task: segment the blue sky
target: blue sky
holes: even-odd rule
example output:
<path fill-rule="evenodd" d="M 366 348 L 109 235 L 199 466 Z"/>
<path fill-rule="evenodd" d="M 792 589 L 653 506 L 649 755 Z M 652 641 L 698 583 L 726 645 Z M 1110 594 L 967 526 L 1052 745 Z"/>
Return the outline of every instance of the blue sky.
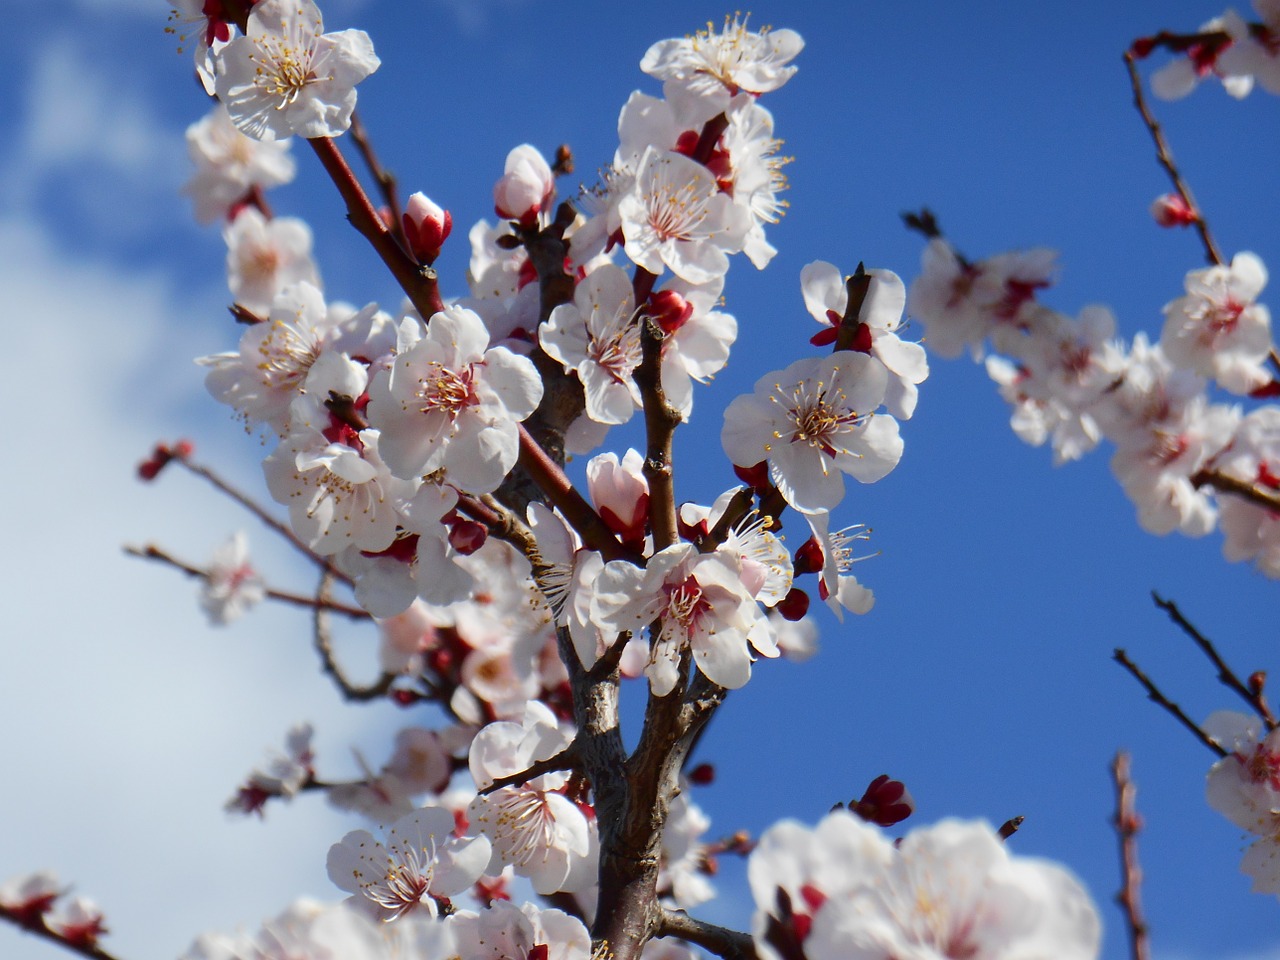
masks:
<path fill-rule="evenodd" d="M 141 489 L 131 471 L 154 439 L 184 435 L 245 485 L 259 485 L 262 448 L 205 395 L 192 357 L 232 346 L 218 230 L 197 227 L 177 190 L 187 175 L 182 133 L 206 108 L 154 0 L 66 0 L 5 11 L 20 40 L 0 62 L 0 93 L 11 107 L 9 136 L 0 142 L 0 285 L 6 307 L 5 382 L 34 415 L 12 431 L 0 515 L 9 548 L 0 585 L 0 718 L 8 785 L 0 794 L 0 878 L 48 865 L 106 907 L 115 951 L 133 960 L 174 957 L 199 930 L 253 924 L 301 893 L 335 898 L 323 874 L 324 851 L 350 825 L 313 798 L 271 812 L 266 824 L 225 820 L 221 801 L 291 722 L 315 720 L 322 752 L 340 767 L 354 742 L 377 756 L 405 713 L 342 708 L 314 669 L 302 616 L 276 609 L 219 632 L 205 627 L 186 581 L 119 556 L 119 544 L 155 539 L 196 560 L 242 525 L 274 582 L 306 589 L 307 579 L 258 529 L 181 475 Z M 1237 866 L 1244 838 L 1202 801 L 1209 754 L 1150 703 L 1108 657 L 1122 645 L 1196 718 L 1235 705 L 1203 659 L 1150 603 L 1151 589 L 1176 599 L 1243 673 L 1275 666 L 1276 584 L 1220 557 L 1220 539 L 1153 538 L 1141 531 L 1101 452 L 1061 469 L 1011 435 L 1005 406 L 977 365 L 937 360 L 923 388 L 900 467 L 880 484 L 850 490 L 839 519 L 871 525 L 880 555 L 857 572 L 878 594 L 874 612 L 841 625 L 822 615 L 823 655 L 807 664 L 765 664 L 716 719 L 700 749 L 719 779 L 696 796 L 721 832 L 758 831 L 785 815 L 811 821 L 885 771 L 907 781 L 920 818 L 1027 816 L 1016 851 L 1065 861 L 1089 886 L 1105 915 L 1105 958 L 1124 957 L 1107 764 L 1118 747 L 1131 749 L 1140 793 L 1145 896 L 1159 958 L 1278 957 L 1277 901 L 1251 893 Z M 959 248 L 974 257 L 1040 244 L 1061 250 L 1062 280 L 1043 299 L 1068 314 L 1099 301 L 1115 309 L 1123 336 L 1159 332 L 1160 310 L 1202 258 L 1193 235 L 1158 231 L 1145 209 L 1166 186 L 1131 102 L 1119 54 L 1140 33 L 1192 29 L 1221 10 L 1193 2 L 1077 3 L 755 3 L 751 22 L 796 28 L 808 41 L 795 80 L 767 101 L 790 156 L 790 213 L 768 234 L 781 253 L 763 274 L 740 258 L 729 275 L 725 303 L 742 330 L 728 369 L 696 397 L 693 422 L 677 436 L 678 495 L 706 502 L 734 481 L 719 455 L 720 410 L 764 373 L 802 354 L 815 327 L 799 298 L 799 269 L 815 258 L 916 274 L 922 242 L 899 225 L 899 212 L 929 204 Z M 382 156 L 407 191 L 422 189 L 452 210 L 457 232 L 439 264 L 447 293 L 463 293 L 466 228 L 491 212 L 490 190 L 511 146 L 572 144 L 582 180 L 613 155 L 617 112 L 632 89 L 659 90 L 636 66 L 650 42 L 720 20 L 726 10 L 678 1 L 645 4 L 329 0 L 328 27 L 368 29 L 384 65 L 361 89 L 360 109 Z M 1225 253 L 1251 249 L 1275 268 L 1280 202 L 1266 168 L 1280 149 L 1279 102 L 1261 91 L 1241 103 L 1208 86 L 1185 101 L 1155 108 Z M 305 149 L 296 183 L 272 196 L 277 210 L 310 219 L 329 296 L 357 302 L 399 300 Z M 722 923 L 745 923 L 745 883 L 726 863 L 720 901 L 699 912 Z M 50 956 L 51 948 L 0 928 L 0 955 L 19 960 Z"/>

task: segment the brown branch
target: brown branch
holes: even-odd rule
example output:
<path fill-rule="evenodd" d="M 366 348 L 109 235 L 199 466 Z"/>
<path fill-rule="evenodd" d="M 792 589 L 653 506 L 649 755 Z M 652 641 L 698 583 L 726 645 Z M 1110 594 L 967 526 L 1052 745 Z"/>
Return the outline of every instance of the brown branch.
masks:
<path fill-rule="evenodd" d="M 325 601 L 315 598 L 264 587 L 264 594 L 267 598 L 286 603 L 310 608 L 323 607 L 327 610 L 345 615 L 354 619 L 370 619 L 371 615 L 365 610 L 335 601 Z M 175 568 L 190 576 L 204 580 L 209 580 L 209 572 L 205 569 L 188 564 L 174 557 L 155 545 L 149 544 L 144 547 L 124 545 L 125 554 L 143 559 L 159 561 Z"/>
<path fill-rule="evenodd" d="M 661 379 L 662 356 L 665 334 L 655 321 L 642 313 L 638 320 L 641 325 L 642 361 L 633 373 L 641 395 L 646 432 L 646 455 L 642 470 L 649 487 L 649 511 L 655 554 L 679 541 L 673 474 L 673 440 L 675 429 L 683 421 L 680 413 L 667 402 Z M 637 308 L 643 309 L 638 301 Z"/>
<path fill-rule="evenodd" d="M 574 741 L 550 758 L 533 762 L 526 769 L 513 774 L 497 778 L 489 785 L 478 790 L 478 795 L 488 795 L 500 789 L 511 786 L 518 786 L 545 774 L 576 769 L 578 762 Z"/>
<path fill-rule="evenodd" d="M 1116 790 L 1117 805 L 1113 823 L 1119 841 L 1122 876 L 1122 886 L 1116 898 L 1124 913 L 1128 929 L 1133 960 L 1150 960 L 1148 928 L 1142 909 L 1140 892 L 1142 871 L 1138 861 L 1136 836 L 1143 825 L 1135 807 L 1136 788 L 1130 778 L 1130 756 L 1121 750 L 1116 756 L 1111 767 Z"/>
<path fill-rule="evenodd" d="M 1269 729 L 1276 729 L 1277 722 L 1261 693 L 1242 682 L 1221 657 L 1213 643 L 1209 640 L 1192 624 L 1187 620 L 1173 601 L 1165 600 L 1153 591 L 1152 598 L 1156 605 L 1166 613 L 1170 618 L 1199 648 L 1210 660 L 1218 672 L 1218 678 L 1221 683 L 1238 694 L 1264 721 Z"/>
<path fill-rule="evenodd" d="M 419 265 L 400 245 L 351 171 L 335 142 L 328 138 L 316 138 L 308 141 L 346 203 L 349 221 L 366 238 L 396 279 L 424 321 L 445 308 L 439 292 L 436 273 L 432 267 Z"/>
<path fill-rule="evenodd" d="M 118 960 L 115 956 L 98 946 L 96 942 L 87 942 L 83 943 L 68 939 L 55 929 L 49 927 L 43 914 L 12 910 L 0 904 L 0 919 L 16 925 L 21 930 L 54 943 L 78 955 L 96 960 Z"/>
<path fill-rule="evenodd" d="M 388 693 L 396 675 L 384 672 L 372 685 L 358 686 L 350 682 L 334 657 L 329 626 L 328 611 L 323 604 L 328 603 L 328 593 L 334 577 L 327 570 L 322 576 L 317 592 L 317 599 L 321 602 L 314 608 L 313 625 L 313 645 L 320 656 L 323 670 L 332 680 L 346 700 L 353 702 L 364 702 L 382 698 Z"/>
<path fill-rule="evenodd" d="M 757 960 L 758 956 L 751 935 L 692 918 L 682 911 L 663 909 L 657 933 L 658 937 L 675 937 L 697 945 L 724 960 Z"/>
<path fill-rule="evenodd" d="M 1237 496 L 1270 511 L 1280 511 L 1280 494 L 1244 480 L 1213 470 L 1200 470 L 1189 479 L 1195 487 L 1212 486 L 1216 491 Z"/>
<path fill-rule="evenodd" d="M 398 200 L 397 179 L 393 174 L 381 165 L 369 139 L 358 110 L 352 114 L 349 131 L 371 175 L 377 183 L 384 202 L 390 214 L 390 228 L 403 250 L 410 252 L 412 248 L 404 232 L 403 221 L 403 210 Z"/>
<path fill-rule="evenodd" d="M 1131 661 L 1124 649 L 1116 648 L 1113 654 L 1113 659 L 1129 672 L 1147 691 L 1148 699 L 1160 706 L 1172 715 L 1202 743 L 1219 757 L 1227 756 L 1227 751 L 1207 735 L 1198 725 L 1193 722 L 1177 704 L 1169 700 L 1136 664 Z"/>
<path fill-rule="evenodd" d="M 314 551 L 294 533 L 287 523 L 273 516 L 249 496 L 228 483 L 210 469 L 183 456 L 174 456 L 172 460 L 193 474 L 203 479 L 254 515 L 257 519 L 282 537 L 311 561 L 343 582 L 350 585 L 351 578 L 333 567 L 329 558 L 321 556 Z"/>
<path fill-rule="evenodd" d="M 1129 76 L 1135 105 L 1150 134 L 1155 146 L 1157 159 L 1168 175 L 1175 190 L 1189 209 L 1195 213 L 1195 225 L 1204 247 L 1207 260 L 1214 265 L 1222 265 L 1224 261 L 1213 239 L 1206 221 L 1179 169 L 1174 161 L 1160 126 L 1148 107 L 1133 52 L 1127 50 L 1123 57 Z"/>

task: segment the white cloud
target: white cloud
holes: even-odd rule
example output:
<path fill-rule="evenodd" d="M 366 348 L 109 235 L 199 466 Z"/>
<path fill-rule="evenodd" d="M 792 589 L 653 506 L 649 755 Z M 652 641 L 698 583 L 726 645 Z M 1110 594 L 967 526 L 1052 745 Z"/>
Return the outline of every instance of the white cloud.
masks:
<path fill-rule="evenodd" d="M 175 474 L 147 487 L 135 480 L 132 468 L 158 436 L 173 436 L 173 414 L 194 388 L 188 358 L 208 345 L 188 316 L 219 316 L 214 299 L 200 305 L 161 279 L 70 256 L 29 220 L 0 223 L 0 289 L 5 290 L 5 348 L 0 366 L 7 399 L 5 469 L 0 475 L 0 527 L 5 554 L 0 581 L 0 727 L 4 741 L 4 789 L 0 790 L 0 879 L 48 866 L 104 907 L 112 933 L 107 946 L 131 960 L 175 957 L 201 929 L 254 925 L 300 893 L 338 898 L 323 874 L 326 848 L 351 826 L 313 797 L 268 811 L 267 825 L 226 818 L 220 806 L 249 768 L 299 719 L 317 721 L 322 755 L 347 765 L 346 740 L 389 715 L 342 709 L 311 658 L 305 617 L 295 611 L 263 610 L 221 633 L 205 627 L 195 607 L 195 586 L 177 573 L 123 557 L 119 546 L 158 533 L 178 552 L 199 561 L 243 519 L 188 477 Z M 0 955 L 9 960 L 43 960 L 51 947 L 0 926 Z M 250 524 L 250 537 L 261 545 L 262 529 Z"/>

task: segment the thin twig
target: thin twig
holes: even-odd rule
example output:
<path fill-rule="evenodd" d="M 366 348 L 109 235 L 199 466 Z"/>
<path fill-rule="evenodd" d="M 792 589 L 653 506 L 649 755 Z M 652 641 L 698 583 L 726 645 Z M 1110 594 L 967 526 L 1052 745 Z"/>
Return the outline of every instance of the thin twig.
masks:
<path fill-rule="evenodd" d="M 1116 790 L 1117 804 L 1113 824 L 1119 840 L 1122 875 L 1122 886 L 1116 898 L 1126 917 L 1133 960 L 1150 960 L 1148 928 L 1142 909 L 1140 892 L 1142 871 L 1138 861 L 1136 836 L 1142 825 L 1135 804 L 1136 788 L 1130 778 L 1130 756 L 1121 750 L 1116 756 L 1111 767 Z"/>
<path fill-rule="evenodd" d="M 264 594 L 267 598 L 294 605 L 310 608 L 321 606 L 328 610 L 345 615 L 354 619 L 370 619 L 370 614 L 365 610 L 335 601 L 325 601 L 315 598 L 264 587 Z M 190 576 L 208 581 L 210 575 L 208 570 L 183 562 L 152 543 L 142 547 L 127 545 L 123 548 L 126 554 L 143 559 L 159 561 L 175 568 Z"/>
<path fill-rule="evenodd" d="M 107 952 L 95 943 L 80 943 L 66 938 L 58 931 L 48 926 L 42 914 L 29 915 L 0 905 L 0 919 L 16 925 L 19 929 L 52 942 L 78 955 L 96 960 L 118 960 L 113 954 Z"/>
<path fill-rule="evenodd" d="M 1270 729 L 1276 729 L 1277 723 L 1269 707 L 1261 695 L 1241 681 L 1231 668 L 1225 662 L 1212 643 L 1192 624 L 1183 615 L 1175 602 L 1164 599 L 1153 591 L 1152 598 L 1156 605 L 1165 612 L 1170 618 L 1201 650 L 1210 659 L 1218 673 L 1218 680 L 1239 695 L 1264 721 Z"/>
<path fill-rule="evenodd" d="M 322 604 L 328 602 L 328 592 L 332 585 L 333 575 L 326 571 L 322 576 L 317 592 L 317 599 L 323 602 L 315 607 L 313 619 L 313 645 L 320 656 L 323 670 L 332 680 L 347 701 L 363 702 L 383 698 L 388 692 L 397 675 L 383 672 L 373 684 L 366 686 L 358 686 L 350 682 L 334 657 L 329 626 L 328 611 Z"/>
<path fill-rule="evenodd" d="M 1131 661 L 1124 649 L 1116 648 L 1113 654 L 1113 659 L 1128 671 L 1147 691 L 1148 699 L 1160 706 L 1172 715 L 1202 743 L 1219 757 L 1227 756 L 1227 751 L 1207 735 L 1198 725 L 1193 722 L 1177 704 L 1169 700 L 1136 664 Z"/>
<path fill-rule="evenodd" d="M 1147 104 L 1133 51 L 1126 51 L 1123 57 L 1129 76 L 1136 107 L 1150 134 L 1155 146 L 1157 159 L 1168 175 L 1175 190 L 1189 209 L 1195 213 L 1195 225 L 1201 239 L 1209 264 L 1222 265 L 1224 261 L 1214 241 L 1202 212 L 1173 159 L 1159 124 L 1151 113 Z"/>
<path fill-rule="evenodd" d="M 683 421 L 680 413 L 667 401 L 661 380 L 662 358 L 665 334 L 656 322 L 643 314 L 638 321 L 641 325 L 642 360 L 634 372 L 634 379 L 641 395 L 646 432 L 646 455 L 642 469 L 649 488 L 649 512 L 655 554 L 679 541 L 674 485 L 673 440 L 675 429 Z"/>
<path fill-rule="evenodd" d="M 404 232 L 402 215 L 403 211 L 398 199 L 397 178 L 380 164 L 358 111 L 352 113 L 349 131 L 370 173 L 378 184 L 379 190 L 390 214 L 390 227 L 403 250 L 410 252 L 412 248 Z"/>
<path fill-rule="evenodd" d="M 856 335 L 862 326 L 860 318 L 861 310 L 870 287 L 872 277 L 866 273 L 863 263 L 859 262 L 853 275 L 845 279 L 847 305 L 838 327 L 834 350 L 838 351 L 854 349 Z"/>
<path fill-rule="evenodd" d="M 1280 494 L 1216 470 L 1200 470 L 1189 479 L 1195 487 L 1212 486 L 1216 491 L 1237 496 L 1265 509 L 1280 512 Z"/>
<path fill-rule="evenodd" d="M 575 769 L 578 762 L 575 746 L 573 742 L 550 758 L 533 762 L 525 769 L 514 774 L 497 778 L 490 784 L 478 791 L 478 795 L 487 795 L 505 787 L 518 786 L 545 774 Z"/>
<path fill-rule="evenodd" d="M 997 832 L 1001 840 L 1006 840 L 1014 835 L 1021 827 L 1025 821 L 1025 816 L 1019 815 L 1007 820 L 1001 825 Z"/>
<path fill-rule="evenodd" d="M 664 909 L 661 916 L 657 937 L 676 937 L 699 946 L 726 960 L 757 960 L 758 956 L 751 935 L 692 918 L 683 912 Z"/>
<path fill-rule="evenodd" d="M 211 469 L 182 456 L 175 456 L 172 460 L 193 474 L 203 479 L 246 509 L 264 524 L 282 537 L 307 558 L 345 583 L 350 584 L 352 579 L 333 567 L 329 559 L 316 553 L 291 530 L 288 524 L 273 516 L 249 496 L 225 481 Z"/>

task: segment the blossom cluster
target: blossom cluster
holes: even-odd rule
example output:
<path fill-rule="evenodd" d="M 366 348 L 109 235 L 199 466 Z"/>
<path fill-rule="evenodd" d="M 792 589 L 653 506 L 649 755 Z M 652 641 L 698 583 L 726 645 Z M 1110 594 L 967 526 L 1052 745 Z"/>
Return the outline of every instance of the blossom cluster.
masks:
<path fill-rule="evenodd" d="M 942 356 L 955 356 L 966 350 L 981 360 L 1012 409 L 1011 428 L 1031 445 L 1051 444 L 1057 464 L 1082 457 L 1106 437 L 1114 446 L 1111 469 L 1136 508 L 1141 526 L 1152 533 L 1203 536 L 1220 526 L 1224 536 L 1223 554 L 1231 561 L 1251 561 L 1269 577 L 1280 577 L 1280 529 L 1274 509 L 1241 497 L 1214 495 L 1232 480 L 1274 495 L 1280 485 L 1280 410 L 1267 404 L 1245 413 L 1240 404 L 1213 400 L 1210 385 L 1239 398 L 1265 398 L 1275 391 L 1274 349 L 1268 308 L 1257 300 L 1267 281 L 1267 270 L 1256 255 L 1244 251 L 1226 263 L 1189 271 L 1183 293 L 1166 304 L 1161 338 L 1153 344 L 1141 332 L 1127 345 L 1117 338 L 1115 318 L 1105 306 L 1088 306 L 1073 319 L 1041 303 L 1036 295 L 1054 280 L 1055 258 L 1047 249 L 1003 254 L 980 261 L 965 260 L 943 239 L 935 236 L 925 249 L 921 275 L 912 285 L 909 312 L 924 323 L 928 346 Z"/>
<path fill-rule="evenodd" d="M 1205 78 L 1216 78 L 1230 95 L 1239 99 L 1248 95 L 1256 84 L 1270 93 L 1280 95 L 1280 4 L 1273 0 L 1253 0 L 1253 8 L 1258 20 L 1249 22 L 1232 8 L 1202 24 L 1196 33 L 1170 45 L 1181 54 L 1153 74 L 1152 86 L 1156 95 L 1168 101 L 1189 95 Z M 1157 38 L 1143 38 L 1135 42 L 1133 49 L 1135 56 L 1147 56 L 1156 45 Z"/>

